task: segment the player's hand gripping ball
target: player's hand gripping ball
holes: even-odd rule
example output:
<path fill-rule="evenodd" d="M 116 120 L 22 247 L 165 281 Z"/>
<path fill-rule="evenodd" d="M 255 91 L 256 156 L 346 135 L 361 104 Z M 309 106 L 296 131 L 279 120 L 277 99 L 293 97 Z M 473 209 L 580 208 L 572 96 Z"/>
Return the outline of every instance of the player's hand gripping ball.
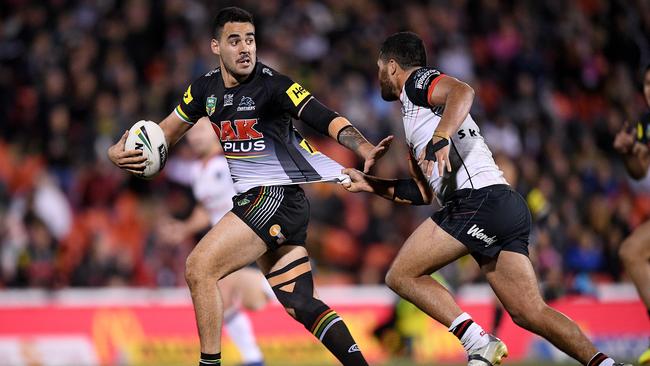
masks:
<path fill-rule="evenodd" d="M 168 145 L 165 139 L 164 133 L 160 126 L 154 122 L 141 120 L 134 124 L 129 131 L 125 144 L 125 150 L 141 150 L 143 154 L 147 159 L 145 163 L 145 169 L 137 176 L 144 179 L 151 179 L 161 171 L 165 165 L 168 155 Z"/>

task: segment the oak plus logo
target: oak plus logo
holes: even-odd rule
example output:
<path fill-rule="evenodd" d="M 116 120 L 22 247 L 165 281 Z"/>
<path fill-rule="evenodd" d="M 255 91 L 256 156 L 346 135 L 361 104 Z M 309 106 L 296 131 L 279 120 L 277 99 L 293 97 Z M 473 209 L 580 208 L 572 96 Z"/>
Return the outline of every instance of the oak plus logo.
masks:
<path fill-rule="evenodd" d="M 221 142 L 223 149 L 227 156 L 232 155 L 232 153 L 239 154 L 245 153 L 260 152 L 266 149 L 263 133 L 256 129 L 258 119 L 239 119 L 232 121 L 221 121 L 219 125 L 213 124 L 213 127 Z"/>
<path fill-rule="evenodd" d="M 491 237 L 484 233 L 484 229 L 480 228 L 474 224 L 473 224 L 471 228 L 467 231 L 467 234 L 473 237 L 486 243 L 486 247 L 492 244 L 497 241 L 496 235 Z"/>

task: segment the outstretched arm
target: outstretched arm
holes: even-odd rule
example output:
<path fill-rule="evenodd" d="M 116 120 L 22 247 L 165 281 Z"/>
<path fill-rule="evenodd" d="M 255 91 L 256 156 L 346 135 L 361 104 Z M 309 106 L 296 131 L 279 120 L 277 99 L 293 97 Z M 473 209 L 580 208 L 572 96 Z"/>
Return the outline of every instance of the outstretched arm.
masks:
<path fill-rule="evenodd" d="M 369 172 L 372 167 L 388 150 L 393 139 L 392 135 L 385 138 L 376 146 L 371 145 L 362 134 L 344 117 L 340 117 L 333 118 L 328 127 L 329 135 L 334 138 L 342 145 L 348 148 L 356 153 L 365 160 L 364 165 L 364 173 Z"/>
<path fill-rule="evenodd" d="M 413 158 L 409 155 L 409 168 L 411 175 L 411 179 L 386 179 L 368 175 L 361 172 L 355 169 L 344 169 L 343 173 L 349 175 L 351 182 L 342 184 L 349 192 L 366 192 L 373 193 L 390 200 L 400 203 L 419 205 L 423 205 L 430 204 L 433 198 L 433 193 L 427 181 Z"/>
<path fill-rule="evenodd" d="M 368 172 L 373 165 L 388 151 L 394 136 L 390 136 L 381 141 L 377 146 L 373 146 L 350 122 L 348 119 L 339 115 L 321 103 L 316 98 L 310 97 L 298 111 L 298 117 L 312 127 L 323 134 L 326 134 L 335 139 L 342 145 L 353 151 L 359 156 L 364 159 L 364 172 Z"/>

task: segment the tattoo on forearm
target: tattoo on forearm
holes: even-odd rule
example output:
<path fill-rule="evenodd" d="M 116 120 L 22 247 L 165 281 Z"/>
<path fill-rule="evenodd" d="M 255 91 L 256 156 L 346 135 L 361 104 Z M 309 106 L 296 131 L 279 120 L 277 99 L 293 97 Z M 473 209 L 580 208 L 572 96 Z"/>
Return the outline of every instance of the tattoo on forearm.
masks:
<path fill-rule="evenodd" d="M 342 128 L 339 132 L 337 138 L 338 142 L 344 146 L 354 151 L 355 151 L 363 144 L 368 142 L 354 126 L 349 125 Z"/>

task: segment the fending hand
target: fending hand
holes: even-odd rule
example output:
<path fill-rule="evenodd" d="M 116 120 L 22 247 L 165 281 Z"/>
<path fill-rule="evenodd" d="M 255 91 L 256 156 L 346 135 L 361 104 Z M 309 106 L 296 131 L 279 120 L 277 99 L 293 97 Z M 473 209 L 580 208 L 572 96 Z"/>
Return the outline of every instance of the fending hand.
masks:
<path fill-rule="evenodd" d="M 381 141 L 370 151 L 365 160 L 363 173 L 368 173 L 370 170 L 376 163 L 389 149 L 391 144 L 394 137 L 393 135 L 389 135 Z"/>

